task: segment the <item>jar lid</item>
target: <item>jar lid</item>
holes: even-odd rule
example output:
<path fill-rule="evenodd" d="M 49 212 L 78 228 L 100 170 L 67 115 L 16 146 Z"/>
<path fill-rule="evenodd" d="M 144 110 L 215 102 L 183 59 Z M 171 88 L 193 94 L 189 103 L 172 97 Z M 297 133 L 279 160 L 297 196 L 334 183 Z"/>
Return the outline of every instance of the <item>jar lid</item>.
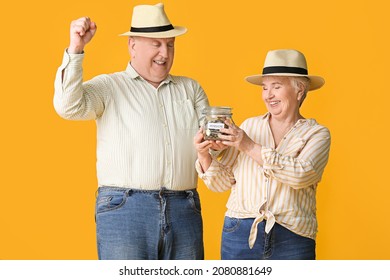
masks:
<path fill-rule="evenodd" d="M 216 115 L 229 115 L 233 114 L 231 112 L 232 108 L 231 107 L 221 106 L 211 106 L 204 108 L 202 111 L 203 114 Z"/>

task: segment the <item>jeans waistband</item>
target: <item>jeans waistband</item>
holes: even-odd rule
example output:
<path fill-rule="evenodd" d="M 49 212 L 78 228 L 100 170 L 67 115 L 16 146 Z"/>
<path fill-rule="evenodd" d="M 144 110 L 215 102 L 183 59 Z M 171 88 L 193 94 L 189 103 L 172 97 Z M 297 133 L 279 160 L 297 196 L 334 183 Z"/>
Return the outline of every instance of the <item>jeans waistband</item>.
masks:
<path fill-rule="evenodd" d="M 107 192 L 110 191 L 114 191 L 126 193 L 130 195 L 130 194 L 134 193 L 149 194 L 170 195 L 185 195 L 197 193 L 197 191 L 194 187 L 194 189 L 182 190 L 179 191 L 175 190 L 170 190 L 164 187 L 162 187 L 158 190 L 146 190 L 130 188 L 117 187 L 107 186 L 100 186 L 97 191 L 97 193 Z"/>

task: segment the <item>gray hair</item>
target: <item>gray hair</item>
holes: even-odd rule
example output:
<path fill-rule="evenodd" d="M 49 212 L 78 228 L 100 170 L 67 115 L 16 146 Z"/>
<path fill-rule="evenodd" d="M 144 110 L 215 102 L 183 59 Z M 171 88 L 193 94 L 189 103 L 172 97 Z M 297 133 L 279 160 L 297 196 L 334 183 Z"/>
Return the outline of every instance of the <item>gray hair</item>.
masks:
<path fill-rule="evenodd" d="M 290 76 L 289 78 L 291 82 L 291 84 L 298 92 L 301 88 L 302 85 L 304 89 L 304 93 L 301 100 L 300 101 L 299 107 L 301 107 L 302 104 L 306 97 L 310 84 L 310 79 L 306 77 L 302 77 Z"/>

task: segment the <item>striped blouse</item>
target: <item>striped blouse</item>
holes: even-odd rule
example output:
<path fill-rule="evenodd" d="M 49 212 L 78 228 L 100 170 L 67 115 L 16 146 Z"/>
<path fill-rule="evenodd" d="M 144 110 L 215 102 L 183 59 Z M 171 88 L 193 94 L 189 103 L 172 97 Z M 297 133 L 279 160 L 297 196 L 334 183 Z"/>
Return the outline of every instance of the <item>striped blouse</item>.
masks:
<path fill-rule="evenodd" d="M 232 190 L 227 203 L 227 216 L 237 218 L 255 218 L 248 241 L 251 249 L 254 245 L 257 234 L 257 224 L 266 219 L 266 232 L 268 233 L 276 222 L 297 234 L 315 240 L 317 231 L 316 204 L 316 189 L 328 160 L 330 145 L 330 131 L 325 127 L 320 125 L 313 119 L 300 119 L 285 136 L 276 148 L 269 124 L 269 113 L 262 116 L 250 118 L 243 122 L 241 127 L 253 141 L 261 145 L 262 149 L 261 153 L 264 164 L 261 166 L 248 156 L 231 147 L 224 152 L 220 159 L 214 158 L 208 170 L 204 174 L 198 160 L 195 167 L 209 189 L 219 192 Z"/>
<path fill-rule="evenodd" d="M 208 98 L 199 83 L 187 77 L 169 75 L 157 89 L 141 77 L 129 63 L 125 71 L 97 76 L 83 83 L 83 73 L 82 64 L 85 54 L 69 54 L 65 51 L 62 65 L 58 70 L 55 83 L 54 105 L 57 113 L 65 119 L 74 120 L 95 120 L 97 125 L 97 173 L 99 186 L 110 186 L 125 187 L 148 190 L 157 190 L 163 187 L 172 190 L 184 190 L 196 188 L 198 179 L 194 164 L 197 155 L 193 142 L 193 138 L 197 131 L 202 118 L 201 111 L 208 106 Z"/>

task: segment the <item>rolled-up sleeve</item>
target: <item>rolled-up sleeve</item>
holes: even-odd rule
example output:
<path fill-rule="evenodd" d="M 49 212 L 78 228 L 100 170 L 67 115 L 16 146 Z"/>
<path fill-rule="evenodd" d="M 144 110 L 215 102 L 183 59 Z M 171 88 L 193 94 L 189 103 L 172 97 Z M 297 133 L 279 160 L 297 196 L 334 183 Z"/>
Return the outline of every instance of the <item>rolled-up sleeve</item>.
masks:
<path fill-rule="evenodd" d="M 294 157 L 290 156 L 286 156 L 277 152 L 275 149 L 262 147 L 262 158 L 264 162 L 263 169 L 265 173 L 278 181 L 297 189 L 306 187 L 317 184 L 320 181 L 326 165 L 328 161 L 330 146 L 330 134 L 328 128 L 322 128 L 321 130 L 311 136 L 308 140 L 298 156 Z"/>
<path fill-rule="evenodd" d="M 230 168 L 225 167 L 219 162 L 213 158 L 211 165 L 204 173 L 197 159 L 195 166 L 200 178 L 204 181 L 206 186 L 211 190 L 215 192 L 223 192 L 231 189 L 235 182 L 234 176 Z"/>

